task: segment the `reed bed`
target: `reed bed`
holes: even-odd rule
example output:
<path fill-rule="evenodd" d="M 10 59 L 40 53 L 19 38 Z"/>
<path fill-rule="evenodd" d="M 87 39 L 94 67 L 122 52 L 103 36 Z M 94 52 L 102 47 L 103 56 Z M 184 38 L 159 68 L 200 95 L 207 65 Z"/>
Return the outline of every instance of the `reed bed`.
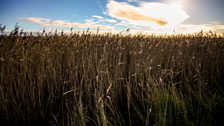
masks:
<path fill-rule="evenodd" d="M 127 35 L 107 33 L 103 34 L 94 34 L 89 31 L 77 33 L 71 33 L 66 35 L 62 33 L 40 33 L 33 35 L 19 31 L 16 29 L 9 35 L 0 35 L 0 126 L 11 125 L 17 126 L 21 125 L 80 126 L 156 126 L 213 126 L 218 125 L 224 121 L 224 37 L 211 33 L 207 34 L 199 33 L 192 35 L 165 35 L 161 36 L 155 35 Z"/>

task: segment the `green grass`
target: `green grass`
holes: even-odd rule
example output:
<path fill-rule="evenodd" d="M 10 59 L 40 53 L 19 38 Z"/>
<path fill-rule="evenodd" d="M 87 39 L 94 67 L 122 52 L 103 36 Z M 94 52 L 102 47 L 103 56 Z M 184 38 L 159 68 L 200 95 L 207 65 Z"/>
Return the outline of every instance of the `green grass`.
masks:
<path fill-rule="evenodd" d="M 224 85 L 224 38 L 215 34 L 203 34 L 166 36 L 146 35 L 123 35 L 107 33 L 103 34 L 93 34 L 89 32 L 75 33 L 68 35 L 47 34 L 45 35 L 31 36 L 21 33 L 22 36 L 18 35 L 15 31 L 9 36 L 0 36 L 0 125 L 49 125 L 56 126 L 60 125 L 65 126 L 131 126 L 146 126 L 214 126 L 223 122 L 224 116 Z"/>

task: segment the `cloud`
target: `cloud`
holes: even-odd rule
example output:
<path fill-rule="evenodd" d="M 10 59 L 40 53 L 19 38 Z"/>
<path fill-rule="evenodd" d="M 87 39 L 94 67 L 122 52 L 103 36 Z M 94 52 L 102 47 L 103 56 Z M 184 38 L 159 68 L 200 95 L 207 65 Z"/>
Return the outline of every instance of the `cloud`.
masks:
<path fill-rule="evenodd" d="M 98 23 L 105 22 L 112 23 L 116 23 L 118 21 L 114 19 L 108 19 L 101 16 L 95 15 L 91 16 L 96 19 L 98 19 Z"/>
<path fill-rule="evenodd" d="M 106 22 L 112 23 L 116 23 L 117 21 L 113 19 L 105 19 Z"/>
<path fill-rule="evenodd" d="M 43 22 L 47 20 L 47 19 L 42 18 L 28 17 L 26 18 L 19 18 L 22 20 L 28 22 L 38 23 L 38 24 Z"/>
<path fill-rule="evenodd" d="M 114 18 L 127 21 L 132 24 L 146 26 L 152 26 L 150 27 L 157 26 L 171 26 L 179 24 L 185 20 L 190 17 L 181 9 L 181 8 L 178 3 L 172 4 L 165 4 L 157 2 L 141 2 L 140 1 L 139 6 L 134 6 L 126 2 L 118 2 L 113 0 L 109 0 L 107 4 L 107 11 L 108 15 Z"/>
<path fill-rule="evenodd" d="M 138 2 L 140 0 L 127 0 L 127 2 Z"/>
<path fill-rule="evenodd" d="M 125 30 L 126 29 L 130 29 L 131 34 L 132 33 L 137 33 L 141 32 L 144 33 L 163 34 L 174 34 L 174 30 L 175 30 L 175 34 L 183 33 L 185 33 L 183 34 L 200 32 L 202 29 L 205 33 L 211 31 L 220 34 L 224 33 L 224 24 L 223 24 L 219 22 L 212 22 L 208 24 L 180 24 L 174 27 L 145 27 L 144 25 L 140 25 L 134 24 L 131 22 L 124 20 L 119 21 L 112 19 L 108 19 L 105 18 L 101 16 L 95 15 L 91 17 L 94 18 L 98 20 L 99 21 L 93 21 L 93 19 L 88 19 L 83 22 L 85 23 L 72 22 L 61 20 L 55 20 L 37 17 L 32 17 L 20 18 L 20 20 L 27 22 L 35 23 L 36 24 L 47 27 L 48 26 L 68 27 L 81 28 L 86 28 L 95 29 L 99 27 L 102 30 L 112 30 L 112 32 L 119 33 L 119 31 Z M 102 25 L 102 22 L 104 22 L 108 21 L 111 20 L 112 24 L 112 25 Z"/>
<path fill-rule="evenodd" d="M 219 33 L 223 33 L 224 35 L 224 29 L 217 29 L 213 32 Z"/>
<path fill-rule="evenodd" d="M 103 19 L 103 17 L 102 16 L 94 15 L 91 17 L 99 19 Z"/>
<path fill-rule="evenodd" d="M 107 30 L 112 28 L 111 26 L 103 25 L 97 23 L 90 20 L 85 20 L 85 23 L 73 22 L 66 21 L 62 20 L 53 20 L 44 18 L 36 17 L 27 17 L 25 18 L 20 18 L 20 20 L 27 22 L 35 23 L 42 26 L 51 26 L 66 27 L 70 27 L 85 28 L 97 28 L 99 27 L 100 29 Z"/>
<path fill-rule="evenodd" d="M 177 29 L 175 29 L 177 33 L 196 33 L 202 31 L 205 33 L 209 32 L 211 31 L 215 33 L 222 34 L 224 31 L 224 25 L 220 24 L 215 24 L 212 23 L 208 24 L 196 24 L 198 25 L 192 24 L 183 24 L 177 25 L 179 26 L 175 28 Z"/>
<path fill-rule="evenodd" d="M 223 24 L 216 22 L 216 24 L 212 23 L 206 24 L 180 24 L 174 27 L 147 27 L 138 25 L 134 25 L 126 21 L 122 21 L 124 20 L 121 21 L 116 23 L 114 27 L 117 29 L 118 28 L 120 28 L 120 30 L 130 29 L 130 33 L 141 33 L 158 34 L 188 34 L 197 33 L 201 31 L 205 32 L 203 33 L 207 33 L 211 31 L 214 33 L 221 34 L 223 34 L 224 32 L 224 24 Z"/>

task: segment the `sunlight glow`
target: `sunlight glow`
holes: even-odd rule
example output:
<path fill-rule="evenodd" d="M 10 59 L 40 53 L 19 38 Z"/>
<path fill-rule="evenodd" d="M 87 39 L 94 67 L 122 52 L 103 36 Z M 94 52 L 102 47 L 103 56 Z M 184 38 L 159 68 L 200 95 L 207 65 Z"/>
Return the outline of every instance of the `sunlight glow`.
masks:
<path fill-rule="evenodd" d="M 189 14 L 188 16 L 186 12 L 185 13 L 181 6 L 181 2 L 172 2 L 174 3 L 167 4 L 155 3 L 151 3 L 142 5 L 143 7 L 144 8 L 142 13 L 149 15 L 158 19 L 159 19 L 163 20 L 167 22 L 167 24 L 163 26 L 170 27 L 174 27 L 182 22 L 188 18 L 189 18 Z M 156 11 L 153 11 L 154 10 Z"/>
<path fill-rule="evenodd" d="M 111 1 L 107 4 L 108 13 L 111 17 L 126 21 L 131 25 L 148 26 L 151 28 L 156 29 L 156 28 L 161 29 L 161 28 L 168 29 L 172 29 L 174 28 L 185 20 L 190 17 L 182 8 L 181 6 L 182 2 L 172 2 L 168 3 L 154 2 L 140 2 L 138 6 L 135 6 L 125 2 L 118 2 L 113 0 L 109 0 Z"/>

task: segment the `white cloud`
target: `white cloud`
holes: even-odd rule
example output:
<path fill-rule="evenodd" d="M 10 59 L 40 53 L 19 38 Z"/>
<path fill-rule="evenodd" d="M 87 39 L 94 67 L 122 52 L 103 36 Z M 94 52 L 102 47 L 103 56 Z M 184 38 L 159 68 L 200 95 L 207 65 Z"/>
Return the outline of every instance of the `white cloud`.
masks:
<path fill-rule="evenodd" d="M 102 16 L 94 15 L 91 17 L 99 19 L 103 19 L 103 17 Z"/>
<path fill-rule="evenodd" d="M 217 24 L 212 23 L 208 24 L 202 24 L 198 25 L 190 24 L 181 24 L 176 28 L 177 32 L 182 33 L 191 33 L 200 32 L 201 30 L 206 33 L 206 32 L 210 32 L 211 31 L 215 33 L 222 34 L 220 33 L 224 33 L 224 25 L 220 24 Z"/>
<path fill-rule="evenodd" d="M 114 27 L 116 28 L 125 29 L 130 29 L 130 32 L 133 33 L 137 33 L 141 32 L 142 33 L 159 34 L 188 34 L 197 33 L 201 31 L 203 31 L 205 33 L 212 31 L 214 33 L 220 34 L 224 33 L 224 24 L 223 24 L 216 22 L 216 24 L 212 23 L 206 24 L 180 24 L 175 27 L 148 27 L 137 25 L 130 24 L 129 22 L 125 21 L 121 21 L 117 23 L 116 23 Z"/>
<path fill-rule="evenodd" d="M 40 18 L 34 17 L 28 17 L 26 18 L 20 18 L 22 21 L 31 22 L 40 24 L 43 23 L 47 21 L 49 21 L 49 19 Z"/>
<path fill-rule="evenodd" d="M 140 0 L 127 0 L 127 2 L 138 2 Z"/>
<path fill-rule="evenodd" d="M 142 2 L 139 0 L 139 6 L 134 6 L 129 3 L 125 2 L 118 2 L 114 0 L 109 0 L 108 4 L 107 5 L 107 14 L 112 17 L 120 20 L 119 22 L 115 23 L 115 28 L 125 29 L 126 28 L 131 29 L 130 31 L 134 33 L 139 32 L 147 33 L 160 34 L 180 34 L 196 33 L 201 31 L 202 29 L 204 33 L 211 31 L 220 34 L 224 33 L 224 25 L 219 22 L 213 22 L 206 24 L 182 24 L 182 22 L 188 18 L 190 17 L 182 10 L 180 5 L 181 1 L 179 3 L 167 4 L 160 3 L 156 2 Z M 130 2 L 134 0 L 132 0 L 127 1 Z"/>
<path fill-rule="evenodd" d="M 96 19 L 98 19 L 98 21 L 96 22 L 100 23 L 105 22 L 112 23 L 116 23 L 118 21 L 114 19 L 108 19 L 101 16 L 95 15 L 91 16 Z"/>
<path fill-rule="evenodd" d="M 20 20 L 27 22 L 35 23 L 40 25 L 43 26 L 51 26 L 66 27 L 70 27 L 85 28 L 96 28 L 100 27 L 98 28 L 106 30 L 108 29 L 111 29 L 112 27 L 110 26 L 98 24 L 97 23 L 90 20 L 85 20 L 85 23 L 73 22 L 66 21 L 62 20 L 54 20 L 42 18 L 36 17 L 28 17 L 24 18 L 20 18 Z"/>
<path fill-rule="evenodd" d="M 134 6 L 126 2 L 118 2 L 113 0 L 109 0 L 108 4 L 107 5 L 107 11 L 108 15 L 114 18 L 127 21 L 132 24 L 144 26 L 156 27 L 161 26 L 173 26 L 179 24 L 188 18 L 189 18 L 189 14 L 188 16 L 187 13 L 183 11 L 179 5 L 180 4 L 165 4 L 157 2 L 141 2 L 140 1 L 139 6 Z"/>
<path fill-rule="evenodd" d="M 112 23 L 116 23 L 117 21 L 113 19 L 105 19 L 106 22 Z"/>
<path fill-rule="evenodd" d="M 101 12 L 105 15 L 108 15 L 106 11 Z"/>
<path fill-rule="evenodd" d="M 194 33 L 199 32 L 202 30 L 205 32 L 209 32 L 210 30 L 219 34 L 220 34 L 224 33 L 224 24 L 222 24 L 218 22 L 212 22 L 208 24 L 197 24 L 199 25 L 193 24 L 180 24 L 175 27 L 147 27 L 140 25 L 132 24 L 131 22 L 124 20 L 122 20 L 118 22 L 117 20 L 113 21 L 113 19 L 105 19 L 104 17 L 98 16 L 96 15 L 91 17 L 98 19 L 99 21 L 102 20 L 105 22 L 107 20 L 109 21 L 107 22 L 113 22 L 112 25 L 103 25 L 99 23 L 101 22 L 94 22 L 93 20 L 89 19 L 85 20 L 84 23 L 72 22 L 61 20 L 53 20 L 44 18 L 32 17 L 20 18 L 22 21 L 34 23 L 47 27 L 48 26 L 70 27 L 81 28 L 86 28 L 95 29 L 99 27 L 102 31 L 100 32 L 103 32 L 103 30 L 112 30 L 112 32 L 119 33 L 122 29 L 126 29 L 130 28 L 130 32 L 133 33 L 137 33 L 141 32 L 144 33 L 163 34 L 173 34 L 175 29 L 175 34 L 183 33 L 185 34 L 190 33 Z"/>

